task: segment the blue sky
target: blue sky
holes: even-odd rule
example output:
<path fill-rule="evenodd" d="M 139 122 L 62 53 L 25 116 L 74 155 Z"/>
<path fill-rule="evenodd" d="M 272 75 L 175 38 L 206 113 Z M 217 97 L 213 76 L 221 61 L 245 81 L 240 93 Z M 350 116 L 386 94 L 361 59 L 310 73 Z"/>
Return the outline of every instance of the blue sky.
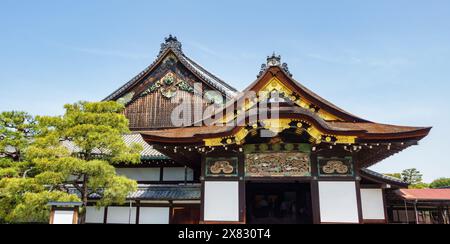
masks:
<path fill-rule="evenodd" d="M 288 63 L 295 78 L 317 93 L 352 113 L 376 122 L 406 125 L 435 126 L 431 135 L 418 146 L 410 149 L 379 164 L 373 169 L 383 172 L 396 172 L 406 168 L 416 167 L 424 173 L 426 181 L 445 176 L 450 177 L 450 158 L 444 153 L 448 150 L 450 137 L 450 1 L 446 0 L 415 1 L 411 0 L 395 0 L 359 1 L 355 0 L 327 1 L 208 1 L 84 0 L 73 1 L 67 0 L 2 0 L 0 4 L 0 110 L 24 110 L 36 114 L 61 115 L 63 104 L 84 100 L 99 101 L 127 81 L 152 62 L 164 37 L 172 32 L 183 42 L 185 53 L 237 88 L 242 89 L 255 80 L 260 66 L 274 50 Z"/>

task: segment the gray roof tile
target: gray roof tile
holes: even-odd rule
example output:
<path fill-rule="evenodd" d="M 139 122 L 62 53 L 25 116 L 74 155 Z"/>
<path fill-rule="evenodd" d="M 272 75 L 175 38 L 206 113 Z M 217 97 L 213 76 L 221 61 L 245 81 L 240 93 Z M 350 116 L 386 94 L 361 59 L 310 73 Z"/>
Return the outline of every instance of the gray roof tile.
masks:
<path fill-rule="evenodd" d="M 155 159 L 162 160 L 169 159 L 169 158 L 160 152 L 153 148 L 154 147 L 145 142 L 141 134 L 133 133 L 135 134 L 131 134 L 123 135 L 123 137 L 124 141 L 127 146 L 131 146 L 133 144 L 137 144 L 141 145 L 143 149 L 141 153 L 141 158 L 144 159 L 148 160 Z M 76 146 L 74 142 L 67 140 L 66 141 L 62 141 L 63 146 L 64 146 L 72 153 L 78 153 L 81 151 L 79 147 Z M 98 150 L 94 150 L 94 153 L 101 154 L 101 151 L 97 149 Z"/>

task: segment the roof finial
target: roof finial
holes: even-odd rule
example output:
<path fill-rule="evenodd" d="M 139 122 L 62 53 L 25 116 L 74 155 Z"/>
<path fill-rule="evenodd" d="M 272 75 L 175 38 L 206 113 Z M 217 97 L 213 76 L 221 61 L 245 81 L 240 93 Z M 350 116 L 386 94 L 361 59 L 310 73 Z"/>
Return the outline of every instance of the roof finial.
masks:
<path fill-rule="evenodd" d="M 273 56 L 268 56 L 267 59 L 267 66 L 271 67 L 272 66 L 280 66 L 281 64 L 281 57 L 279 54 L 278 57 L 274 51 L 272 55 Z"/>
<path fill-rule="evenodd" d="M 161 44 L 161 47 L 160 54 L 164 53 L 166 50 L 170 48 L 171 49 L 174 51 L 178 52 L 182 52 L 182 46 L 181 42 L 178 41 L 177 37 L 170 34 L 169 36 L 165 38 L 165 42 Z"/>
<path fill-rule="evenodd" d="M 288 75 L 292 77 L 292 75 L 289 70 L 287 63 L 281 63 L 281 56 L 275 54 L 277 53 L 273 52 L 272 56 L 268 56 L 267 59 L 267 63 L 262 65 L 261 68 L 261 70 L 258 76 L 258 78 L 262 76 L 270 67 L 279 67 L 283 69 Z"/>

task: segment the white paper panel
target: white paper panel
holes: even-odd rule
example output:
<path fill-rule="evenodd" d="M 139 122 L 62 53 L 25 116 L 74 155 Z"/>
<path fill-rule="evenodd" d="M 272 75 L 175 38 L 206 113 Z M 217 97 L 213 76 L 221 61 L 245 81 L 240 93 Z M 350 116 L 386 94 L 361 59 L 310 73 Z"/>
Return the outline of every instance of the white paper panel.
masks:
<path fill-rule="evenodd" d="M 166 181 L 184 181 L 185 179 L 185 168 L 183 167 L 178 167 L 176 168 L 164 168 L 163 176 L 163 180 Z M 187 180 L 189 181 L 193 181 L 194 175 L 194 173 L 192 169 L 188 168 L 188 174 Z"/>
<path fill-rule="evenodd" d="M 160 168 L 119 168 L 117 169 L 116 170 L 117 174 L 125 176 L 130 179 L 132 179 L 138 181 L 160 181 Z"/>
<path fill-rule="evenodd" d="M 140 214 L 139 223 L 142 224 L 169 224 L 170 210 L 170 208 L 166 208 L 146 207 L 141 207 L 140 210 Z"/>
<path fill-rule="evenodd" d="M 319 182 L 320 213 L 322 223 L 359 223 L 358 208 L 357 198 L 356 191 L 356 182 Z"/>
<path fill-rule="evenodd" d="M 64 211 L 56 210 L 54 214 L 53 224 L 60 225 L 66 225 L 73 224 L 74 212 L 75 211 Z"/>
<path fill-rule="evenodd" d="M 100 208 L 92 207 L 87 207 L 86 212 L 86 223 L 91 224 L 100 224 L 104 223 L 104 215 L 105 209 L 104 207 Z"/>
<path fill-rule="evenodd" d="M 135 224 L 136 222 L 136 209 L 135 207 L 131 208 L 131 222 L 130 219 L 130 208 L 128 207 L 108 207 L 108 211 L 107 222 L 109 224 Z"/>
<path fill-rule="evenodd" d="M 205 182 L 205 192 L 204 221 L 220 221 L 239 222 L 239 182 Z"/>
<path fill-rule="evenodd" d="M 361 195 L 363 214 L 363 219 L 366 220 L 385 220 L 385 210 L 384 206 L 383 193 L 382 189 L 361 189 Z"/>

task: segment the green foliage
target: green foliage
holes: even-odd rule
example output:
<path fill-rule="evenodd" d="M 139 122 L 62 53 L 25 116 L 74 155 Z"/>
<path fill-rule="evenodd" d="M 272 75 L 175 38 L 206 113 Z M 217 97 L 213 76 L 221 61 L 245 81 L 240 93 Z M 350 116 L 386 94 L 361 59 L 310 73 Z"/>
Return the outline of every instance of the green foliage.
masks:
<path fill-rule="evenodd" d="M 434 181 L 430 184 L 430 188 L 437 189 L 437 188 L 450 187 L 450 178 L 441 178 L 439 179 L 438 179 Z"/>
<path fill-rule="evenodd" d="M 430 185 L 426 183 L 416 183 L 418 184 L 413 184 L 409 186 L 409 189 L 429 189 L 430 187 Z"/>
<path fill-rule="evenodd" d="M 142 148 L 136 145 L 128 148 L 124 142 L 122 135 L 129 132 L 128 127 L 128 121 L 122 113 L 124 106 L 114 102 L 105 102 L 95 103 L 82 102 L 65 106 L 66 112 L 64 116 L 52 117 L 45 116 L 33 118 L 23 113 L 3 113 L 0 117 L 8 127 L 0 127 L 0 135 L 8 135 L 10 139 L 2 139 L 2 145 L 14 145 L 20 153 L 20 157 L 0 158 L 0 221 L 13 222 L 47 222 L 49 210 L 47 204 L 51 201 L 81 201 L 85 207 L 90 194 L 95 193 L 100 197 L 98 206 L 106 206 L 114 203 L 123 204 L 129 194 L 137 189 L 137 183 L 124 177 L 117 176 L 113 165 L 120 163 L 133 164 L 140 163 L 140 152 Z M 72 142 L 77 150 L 73 152 L 64 146 L 62 142 Z M 71 195 L 73 190 L 77 191 L 78 195 Z M 8 129 L 14 127 L 19 129 Z"/>
<path fill-rule="evenodd" d="M 402 174 L 402 180 L 407 183 L 411 185 L 415 185 L 421 183 L 422 183 L 422 177 L 423 175 L 417 169 L 413 168 L 414 169 L 408 169 L 403 171 Z"/>
<path fill-rule="evenodd" d="M 30 143 L 35 134 L 37 129 L 35 120 L 32 116 L 24 112 L 19 112 L 14 111 L 10 112 L 4 112 L 0 114 L 0 154 L 15 160 L 20 160 L 22 152 Z"/>
<path fill-rule="evenodd" d="M 401 173 L 395 173 L 391 174 L 386 174 L 384 175 L 392 177 L 402 180 L 402 176 Z"/>
<path fill-rule="evenodd" d="M 12 215 L 17 206 L 25 202 L 24 196 L 28 193 L 37 193 L 45 191 L 45 187 L 41 185 L 37 184 L 35 180 L 31 178 L 4 178 L 0 180 L 0 219 L 1 219 L 7 222 L 17 222 L 17 219 Z"/>
<path fill-rule="evenodd" d="M 50 206 L 48 206 L 48 202 L 79 202 L 80 200 L 77 196 L 68 194 L 64 192 L 58 191 L 49 192 L 47 191 L 36 193 L 32 193 L 28 192 L 24 194 L 23 201 L 15 207 L 8 218 L 9 222 L 22 223 L 44 223 L 49 220 Z"/>

